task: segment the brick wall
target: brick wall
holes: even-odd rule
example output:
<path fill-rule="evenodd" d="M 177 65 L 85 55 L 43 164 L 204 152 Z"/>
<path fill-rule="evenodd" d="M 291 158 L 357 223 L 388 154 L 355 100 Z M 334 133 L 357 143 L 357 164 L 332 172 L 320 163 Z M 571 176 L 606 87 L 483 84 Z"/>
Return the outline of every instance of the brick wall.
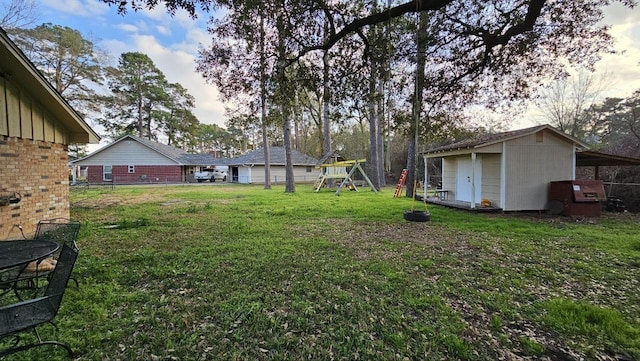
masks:
<path fill-rule="evenodd" d="M 174 183 L 183 181 L 180 166 L 134 165 L 134 173 L 129 173 L 128 165 L 114 165 L 112 169 L 113 183 L 118 184 L 146 183 L 161 182 L 169 182 Z M 103 166 L 88 166 L 87 179 L 89 183 L 98 184 L 105 183 L 103 180 Z"/>
<path fill-rule="evenodd" d="M 68 164 L 67 146 L 50 142 L 29 140 L 13 137 L 0 136 L 0 197 L 16 191 L 21 197 L 21 202 L 5 206 L 0 206 L 0 239 L 18 239 L 22 237 L 20 230 L 13 225 L 21 225 L 26 236 L 31 236 L 35 231 L 38 220 L 64 217 L 69 218 L 69 195 Z"/>

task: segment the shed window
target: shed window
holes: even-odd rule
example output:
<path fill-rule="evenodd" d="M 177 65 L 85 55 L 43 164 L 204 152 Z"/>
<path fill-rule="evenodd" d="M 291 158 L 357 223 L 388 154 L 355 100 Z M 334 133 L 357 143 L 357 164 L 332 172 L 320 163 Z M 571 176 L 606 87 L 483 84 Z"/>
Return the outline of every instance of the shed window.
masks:
<path fill-rule="evenodd" d="M 307 166 L 306 169 L 306 173 L 310 173 L 314 171 L 313 170 L 311 166 Z"/>
<path fill-rule="evenodd" d="M 113 166 L 106 166 L 106 164 L 103 168 L 103 180 L 106 181 L 111 181 L 113 180 L 112 167 Z"/>
<path fill-rule="evenodd" d="M 128 173 L 135 173 L 135 166 L 133 165 L 129 165 L 128 168 Z"/>
<path fill-rule="evenodd" d="M 543 143 L 543 133 L 544 132 L 540 131 L 536 133 L 536 143 Z"/>

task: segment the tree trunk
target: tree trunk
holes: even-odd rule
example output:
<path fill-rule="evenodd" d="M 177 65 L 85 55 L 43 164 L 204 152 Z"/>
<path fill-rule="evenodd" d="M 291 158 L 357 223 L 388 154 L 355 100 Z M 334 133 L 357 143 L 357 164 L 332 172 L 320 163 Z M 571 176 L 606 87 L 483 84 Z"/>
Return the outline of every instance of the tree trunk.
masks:
<path fill-rule="evenodd" d="M 329 79 L 329 58 L 328 51 L 325 51 L 323 55 L 323 102 L 322 106 L 323 150 L 323 156 L 331 152 L 331 137 L 330 130 L 329 107 L 330 102 Z"/>
<path fill-rule="evenodd" d="M 370 155 L 370 179 L 376 189 L 380 190 L 380 183 L 378 170 L 379 160 L 379 142 L 378 144 L 379 121 L 377 107 L 376 75 L 375 68 L 376 64 L 371 60 L 371 71 L 369 81 L 369 97 L 368 101 L 369 123 Z"/>
<path fill-rule="evenodd" d="M 150 104 L 147 109 L 147 118 L 146 127 L 147 135 L 147 139 L 152 140 L 151 126 L 152 118 L 152 108 Z"/>
<path fill-rule="evenodd" d="M 143 138 L 143 112 L 142 99 L 142 95 L 140 94 L 138 95 L 137 104 L 137 114 L 138 112 L 137 127 L 138 133 L 140 138 Z"/>
<path fill-rule="evenodd" d="M 291 137 L 291 128 L 289 116 L 289 109 L 287 99 L 287 93 L 286 89 L 287 85 L 286 72 L 286 51 L 284 38 L 285 34 L 283 15 L 280 11 L 277 16 L 276 24 L 278 35 L 278 56 L 277 71 L 279 91 L 279 97 L 283 126 L 283 138 L 285 154 L 285 193 L 295 193 L 295 184 L 292 160 Z"/>
<path fill-rule="evenodd" d="M 391 161 L 391 121 L 390 117 L 391 111 L 391 97 L 387 96 L 383 101 L 385 112 L 385 117 L 380 121 L 386 121 L 386 153 L 384 153 L 383 185 L 386 185 L 386 174 L 392 172 Z M 391 76 L 390 71 L 390 60 L 388 56 L 385 59 L 384 68 L 386 85 Z M 389 32 L 390 34 L 390 22 L 387 22 L 385 29 L 386 41 L 390 42 Z M 392 0 L 387 0 L 387 9 L 391 8 Z M 383 95 L 388 94 L 388 90 L 385 86 Z M 387 47 L 391 46 L 387 43 Z"/>
<path fill-rule="evenodd" d="M 266 65 L 264 40 L 265 36 L 263 18 L 261 15 L 260 20 L 260 57 L 261 71 L 260 76 L 261 116 L 262 138 L 263 147 L 265 163 L 264 170 L 265 178 L 264 185 L 264 189 L 271 189 L 270 174 L 270 147 L 267 135 L 266 112 L 266 76 L 265 71 Z"/>
<path fill-rule="evenodd" d="M 377 134 L 378 156 L 377 158 L 378 162 L 376 170 L 377 170 L 378 178 L 379 182 L 378 190 L 386 185 L 385 173 L 384 164 L 384 141 L 382 129 L 382 122 L 385 118 L 384 95 L 383 83 L 382 76 L 379 71 L 378 82 L 378 87 L 377 96 L 378 101 Z"/>
<path fill-rule="evenodd" d="M 382 52 L 379 47 L 373 46 L 369 54 L 370 68 L 368 109 L 369 111 L 369 137 L 371 146 L 370 149 L 370 171 L 369 177 L 374 187 L 379 191 L 383 183 L 383 176 L 384 170 L 383 159 L 383 146 L 381 132 L 381 108 L 379 99 L 381 95 L 380 88 L 380 79 L 383 66 L 382 67 L 380 53 Z M 380 40 L 380 34 L 376 27 L 371 27 L 370 32 L 371 38 Z M 372 4 L 375 10 L 379 6 L 375 0 Z"/>
<path fill-rule="evenodd" d="M 299 110 L 297 102 L 297 95 L 295 95 L 296 101 L 289 109 L 291 114 L 290 118 L 293 122 L 293 130 L 294 130 L 292 138 L 293 138 L 292 145 L 292 149 L 298 150 L 301 149 L 301 143 L 302 139 L 300 129 L 300 123 L 299 114 L 295 113 Z"/>
<path fill-rule="evenodd" d="M 408 172 L 407 181 L 407 197 L 413 197 L 415 192 L 414 184 L 417 180 L 417 154 L 420 117 L 422 110 L 422 99 L 424 84 L 426 57 L 427 33 L 426 35 L 427 14 L 423 12 L 420 16 L 419 24 L 416 35 L 416 41 L 417 55 L 415 81 L 415 90 L 412 111 L 412 117 L 413 123 L 411 129 L 412 136 L 407 147 L 408 154 L 407 159 L 407 168 Z"/>

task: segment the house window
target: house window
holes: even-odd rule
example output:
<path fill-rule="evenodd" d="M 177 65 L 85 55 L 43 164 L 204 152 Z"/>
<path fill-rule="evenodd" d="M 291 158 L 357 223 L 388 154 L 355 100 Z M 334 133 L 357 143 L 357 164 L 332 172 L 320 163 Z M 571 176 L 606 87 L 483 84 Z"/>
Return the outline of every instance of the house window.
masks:
<path fill-rule="evenodd" d="M 536 136 L 536 142 L 539 143 L 543 143 L 543 133 L 544 132 L 540 131 L 535 134 Z"/>
<path fill-rule="evenodd" d="M 135 166 L 133 165 L 129 165 L 128 168 L 128 173 L 135 173 Z"/>
<path fill-rule="evenodd" d="M 313 171 L 311 166 L 307 166 L 309 167 L 306 167 L 306 171 L 307 173 L 311 173 Z"/>
<path fill-rule="evenodd" d="M 106 181 L 112 181 L 113 179 L 112 166 L 106 166 L 106 164 L 103 168 L 103 180 Z"/>

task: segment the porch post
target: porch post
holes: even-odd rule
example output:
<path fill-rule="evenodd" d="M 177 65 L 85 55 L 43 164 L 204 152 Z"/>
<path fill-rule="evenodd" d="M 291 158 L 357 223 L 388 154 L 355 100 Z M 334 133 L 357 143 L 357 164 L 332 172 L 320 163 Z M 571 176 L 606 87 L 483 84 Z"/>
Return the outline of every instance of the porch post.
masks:
<path fill-rule="evenodd" d="M 500 208 L 505 209 L 506 207 L 506 159 L 507 151 L 506 142 L 503 142 L 502 145 L 500 177 Z"/>
<path fill-rule="evenodd" d="M 576 155 L 577 147 L 574 143 L 573 145 L 572 158 L 572 167 L 571 172 L 572 170 L 571 180 L 575 180 L 576 178 Z"/>
<path fill-rule="evenodd" d="M 476 153 L 472 151 L 471 156 L 471 189 L 472 193 L 471 198 L 471 204 L 470 208 L 474 210 L 476 203 L 476 193 L 475 189 L 476 185 L 475 180 L 476 155 Z"/>

